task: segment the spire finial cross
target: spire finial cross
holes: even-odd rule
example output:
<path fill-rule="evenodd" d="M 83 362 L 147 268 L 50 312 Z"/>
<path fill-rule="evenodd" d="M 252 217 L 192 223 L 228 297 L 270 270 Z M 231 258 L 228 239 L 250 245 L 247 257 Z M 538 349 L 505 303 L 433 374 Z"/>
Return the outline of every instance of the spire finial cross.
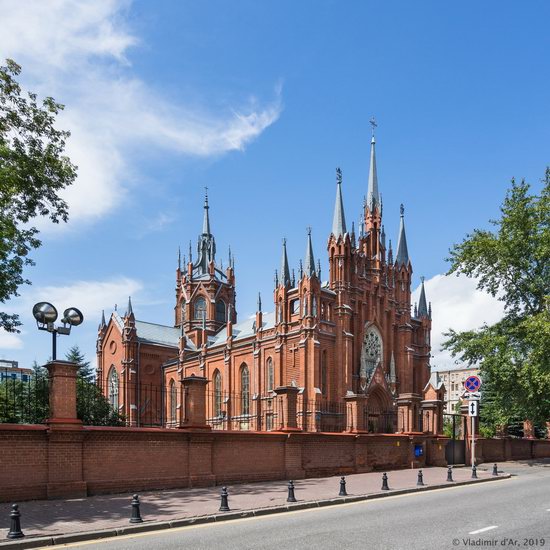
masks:
<path fill-rule="evenodd" d="M 308 235 L 310 236 L 312 231 L 311 225 L 310 227 L 309 225 L 306 229 Z"/>
<path fill-rule="evenodd" d="M 375 116 L 371 117 L 371 118 L 369 122 L 371 124 L 372 128 L 372 135 L 374 138 L 375 129 L 377 126 L 377 125 L 376 121 L 374 117 Z"/>

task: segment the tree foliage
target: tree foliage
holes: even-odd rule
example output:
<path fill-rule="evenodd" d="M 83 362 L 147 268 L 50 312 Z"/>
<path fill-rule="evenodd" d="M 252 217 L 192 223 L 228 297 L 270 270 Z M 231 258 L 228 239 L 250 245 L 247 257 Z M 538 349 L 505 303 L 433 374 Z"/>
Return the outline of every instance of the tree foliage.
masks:
<path fill-rule="evenodd" d="M 78 365 L 78 369 L 77 374 L 79 378 L 91 383 L 94 382 L 95 375 L 92 367 L 89 361 L 87 361 L 84 355 L 81 351 L 78 345 L 73 345 L 68 351 L 66 355 L 66 360 L 74 362 Z"/>
<path fill-rule="evenodd" d="M 24 266 L 35 265 L 28 253 L 42 245 L 37 236 L 39 230 L 31 224 L 35 217 L 45 217 L 56 223 L 68 220 L 68 205 L 58 193 L 73 183 L 76 177 L 76 168 L 64 154 L 66 140 L 70 134 L 55 127 L 56 117 L 63 106 L 49 96 L 39 102 L 36 94 L 29 92 L 25 95 L 16 79 L 22 68 L 9 58 L 5 65 L 0 67 L 0 304 L 18 295 L 18 287 L 31 282 L 23 277 Z M 0 311 L 0 327 L 8 331 L 17 331 L 21 323 L 17 315 Z"/>
<path fill-rule="evenodd" d="M 451 266 L 449 273 L 463 274 L 478 279 L 478 289 L 486 291 L 503 302 L 505 313 L 503 319 L 491 326 L 485 325 L 479 329 L 462 332 L 448 331 L 444 347 L 469 365 L 479 364 L 483 378 L 483 416 L 486 423 L 495 428 L 519 419 L 529 419 L 540 424 L 550 420 L 550 169 L 547 168 L 540 195 L 530 194 L 530 186 L 524 181 L 517 183 L 514 179 L 502 205 L 500 219 L 491 221 L 496 231 L 476 230 L 453 248 L 449 259 Z"/>

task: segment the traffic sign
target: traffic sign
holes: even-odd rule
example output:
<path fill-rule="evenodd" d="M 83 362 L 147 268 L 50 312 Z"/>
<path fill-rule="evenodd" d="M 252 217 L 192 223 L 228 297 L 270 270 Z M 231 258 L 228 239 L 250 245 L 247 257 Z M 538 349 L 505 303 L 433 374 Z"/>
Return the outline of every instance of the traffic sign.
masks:
<path fill-rule="evenodd" d="M 470 400 L 468 406 L 469 416 L 472 417 L 477 417 L 478 415 L 478 408 L 479 402 L 476 400 Z"/>
<path fill-rule="evenodd" d="M 474 375 L 471 376 L 470 376 L 464 381 L 464 385 L 465 389 L 469 392 L 476 392 L 480 389 L 481 385 L 481 380 L 478 376 Z"/>

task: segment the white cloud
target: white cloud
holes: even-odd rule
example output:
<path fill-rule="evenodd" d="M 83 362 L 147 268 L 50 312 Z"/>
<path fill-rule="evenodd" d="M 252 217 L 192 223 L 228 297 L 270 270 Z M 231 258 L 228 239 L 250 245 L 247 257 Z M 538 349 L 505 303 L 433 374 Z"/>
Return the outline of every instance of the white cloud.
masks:
<path fill-rule="evenodd" d="M 455 360 L 449 352 L 440 350 L 444 338 L 443 334 L 451 328 L 458 331 L 470 330 L 481 327 L 484 323 L 493 324 L 502 318 L 504 309 L 502 303 L 485 292 L 477 290 L 475 280 L 462 276 L 455 276 L 437 275 L 425 281 L 426 298 L 431 301 L 433 310 L 432 319 L 432 365 L 439 367 L 452 366 Z M 420 286 L 413 293 L 412 302 L 419 300 Z"/>
<path fill-rule="evenodd" d="M 10 333 L 5 331 L 4 329 L 0 328 L 0 350 L 9 349 L 23 349 L 23 341 L 18 334 Z"/>
<path fill-rule="evenodd" d="M 64 309 L 73 306 L 81 310 L 86 320 L 99 319 L 103 309 L 110 310 L 116 302 L 124 311 L 129 296 L 137 297 L 143 289 L 143 283 L 127 277 L 118 277 L 101 281 L 77 281 L 67 286 L 59 286 L 31 287 L 32 291 L 26 292 L 20 305 L 22 313 L 31 311 L 33 303 L 45 300 L 53 303 L 58 310 L 60 317 Z"/>
<path fill-rule="evenodd" d="M 66 192 L 72 221 L 94 221 L 119 205 L 131 179 L 131 153 L 137 149 L 144 151 L 155 147 L 185 155 L 210 156 L 243 149 L 277 119 L 281 113 L 280 86 L 275 89 L 275 98 L 271 104 L 259 106 L 255 100 L 228 112 L 215 112 L 203 106 L 168 101 L 157 91 L 133 75 L 126 56 L 128 49 L 140 42 L 125 22 L 131 3 L 126 0 L 95 0 L 91 3 L 72 0 L 26 0 L 0 0 L 0 11 L 3 21 L 0 36 L 0 52 L 3 57 L 12 57 L 22 65 L 24 81 L 35 90 L 54 97 L 67 105 L 60 118 L 62 125 L 73 132 L 66 149 L 73 162 L 79 166 L 78 182 Z"/>

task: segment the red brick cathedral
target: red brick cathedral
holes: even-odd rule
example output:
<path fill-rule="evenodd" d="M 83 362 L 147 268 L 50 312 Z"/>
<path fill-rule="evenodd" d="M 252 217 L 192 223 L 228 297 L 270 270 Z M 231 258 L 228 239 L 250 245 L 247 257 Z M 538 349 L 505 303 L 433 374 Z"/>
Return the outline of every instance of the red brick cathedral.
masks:
<path fill-rule="evenodd" d="M 107 397 L 131 425 L 182 426 L 188 424 L 189 381 L 204 381 L 207 422 L 216 429 L 278 430 L 289 410 L 278 407 L 282 399 L 294 403 L 298 429 L 308 430 L 343 431 L 350 428 L 350 407 L 361 403 L 364 430 L 378 432 L 421 430 L 421 404 L 429 378 L 431 314 L 422 284 L 420 299 L 411 314 L 411 281 L 413 270 L 407 247 L 403 205 L 395 257 L 384 231 L 373 136 L 371 143 L 368 188 L 358 234 L 346 224 L 342 194 L 342 173 L 336 170 L 336 196 L 331 234 L 327 242 L 329 268 L 328 281 L 322 281 L 320 263 L 316 263 L 309 230 L 304 258 L 296 275 L 289 268 L 284 239 L 280 269 L 276 272 L 271 313 L 263 312 L 260 296 L 255 317 L 238 322 L 235 300 L 236 277 L 232 258 L 224 271 L 216 256 L 216 245 L 210 222 L 208 196 L 205 200 L 202 232 L 198 238 L 196 258 L 178 259 L 173 327 L 136 320 L 130 299 L 124 317 L 113 311 L 107 324 L 103 315 L 97 338 L 98 382 Z"/>

